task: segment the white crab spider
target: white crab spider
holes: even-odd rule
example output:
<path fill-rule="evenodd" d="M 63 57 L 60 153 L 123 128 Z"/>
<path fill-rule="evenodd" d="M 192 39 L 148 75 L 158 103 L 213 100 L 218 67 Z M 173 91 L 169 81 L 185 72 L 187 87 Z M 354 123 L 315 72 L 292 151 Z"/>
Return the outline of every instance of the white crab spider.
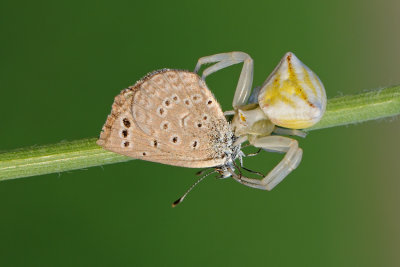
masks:
<path fill-rule="evenodd" d="M 247 186 L 265 190 L 271 190 L 299 165 L 302 157 L 302 150 L 298 145 L 297 140 L 286 137 L 271 134 L 280 134 L 304 136 L 304 132 L 297 130 L 310 127 L 319 121 L 325 112 L 326 104 L 326 95 L 324 87 L 318 76 L 305 65 L 291 52 L 286 53 L 278 65 L 266 80 L 261 87 L 255 89 L 252 95 L 253 67 L 253 60 L 249 55 L 243 52 L 229 52 L 203 57 L 199 59 L 194 71 L 196 74 L 203 64 L 217 63 L 203 70 L 202 77 L 203 81 L 209 75 L 221 69 L 243 62 L 243 66 L 232 103 L 234 110 L 225 112 L 226 115 L 233 115 L 232 124 L 235 135 L 239 138 L 234 142 L 238 145 L 246 141 L 254 146 L 268 151 L 286 153 L 281 162 L 276 166 L 261 180 L 240 176 L 230 170 L 225 176 L 232 176 L 238 182 Z"/>

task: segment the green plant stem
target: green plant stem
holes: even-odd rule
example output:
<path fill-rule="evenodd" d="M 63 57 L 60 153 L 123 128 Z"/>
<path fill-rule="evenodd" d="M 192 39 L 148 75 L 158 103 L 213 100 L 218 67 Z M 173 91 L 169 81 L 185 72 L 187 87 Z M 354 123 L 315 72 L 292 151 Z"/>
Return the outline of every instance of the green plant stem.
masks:
<path fill-rule="evenodd" d="M 53 173 L 58 173 L 73 170 L 132 160 L 132 158 L 127 157 L 111 152 L 105 150 L 96 144 L 97 137 L 55 144 L 25 148 L 0 153 L 0 181 L 11 179 Z M 333 98 L 328 101 L 326 113 L 320 122 L 306 131 L 351 124 L 382 118 L 394 116 L 400 114 L 400 86 L 394 86 L 383 89 L 375 90 L 355 95 L 343 96 Z"/>
<path fill-rule="evenodd" d="M 133 159 L 105 150 L 96 144 L 97 138 L 88 138 L 79 140 L 41 146 L 37 146 L 19 149 L 7 152 L 0 153 L 0 181 L 10 179 L 53 173 L 58 173 L 66 171 L 126 161 Z"/>
<path fill-rule="evenodd" d="M 324 115 L 321 121 L 312 127 L 307 129 L 307 131 L 345 125 L 358 123 L 371 120 L 394 116 L 400 114 L 400 85 L 379 89 L 354 95 L 336 97 L 328 100 L 326 113 Z"/>

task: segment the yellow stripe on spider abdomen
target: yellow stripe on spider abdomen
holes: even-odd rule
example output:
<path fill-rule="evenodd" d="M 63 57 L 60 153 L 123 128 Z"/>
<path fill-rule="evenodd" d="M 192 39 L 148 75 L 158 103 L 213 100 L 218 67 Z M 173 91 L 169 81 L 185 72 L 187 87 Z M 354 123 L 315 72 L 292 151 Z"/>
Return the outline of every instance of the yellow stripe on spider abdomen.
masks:
<path fill-rule="evenodd" d="M 315 124 L 321 119 L 326 107 L 326 96 L 324 87 L 317 76 L 292 53 L 288 52 L 283 58 L 272 74 L 268 78 L 263 85 L 258 96 L 259 105 L 271 121 L 278 126 L 295 129 L 300 129 L 309 127 Z"/>

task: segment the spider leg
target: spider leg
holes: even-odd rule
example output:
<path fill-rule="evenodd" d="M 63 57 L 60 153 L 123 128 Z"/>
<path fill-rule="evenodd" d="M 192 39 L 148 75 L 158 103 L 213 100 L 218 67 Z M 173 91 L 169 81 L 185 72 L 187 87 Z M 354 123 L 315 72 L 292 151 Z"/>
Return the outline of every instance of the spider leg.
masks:
<path fill-rule="evenodd" d="M 306 137 L 307 133 L 307 132 L 301 130 L 295 129 L 282 128 L 277 126 L 276 126 L 273 131 L 273 134 L 280 135 L 285 135 L 298 136 L 304 138 Z"/>
<path fill-rule="evenodd" d="M 217 71 L 230 66 L 236 64 L 243 62 L 243 66 L 236 89 L 232 105 L 235 109 L 246 104 L 250 96 L 253 79 L 253 59 L 247 54 L 243 52 L 230 52 L 226 53 L 222 53 L 204 57 L 200 58 L 194 70 L 195 73 L 197 73 L 202 65 L 210 63 L 217 63 L 205 69 L 202 74 L 203 81 L 209 75 Z"/>
<path fill-rule="evenodd" d="M 302 149 L 298 147 L 298 143 L 297 140 L 285 137 L 279 136 L 267 136 L 265 137 L 257 138 L 251 143 L 256 147 L 268 150 L 269 151 L 282 152 L 286 152 L 284 157 L 279 164 L 272 169 L 264 178 L 260 180 L 246 177 L 242 176 L 240 177 L 232 175 L 235 180 L 245 185 L 256 188 L 266 190 L 271 190 L 278 184 L 292 171 L 298 166 L 301 160 L 302 156 Z"/>
<path fill-rule="evenodd" d="M 224 112 L 224 116 L 230 116 L 235 115 L 235 111 L 233 110 L 229 110 L 231 111 L 226 111 Z"/>

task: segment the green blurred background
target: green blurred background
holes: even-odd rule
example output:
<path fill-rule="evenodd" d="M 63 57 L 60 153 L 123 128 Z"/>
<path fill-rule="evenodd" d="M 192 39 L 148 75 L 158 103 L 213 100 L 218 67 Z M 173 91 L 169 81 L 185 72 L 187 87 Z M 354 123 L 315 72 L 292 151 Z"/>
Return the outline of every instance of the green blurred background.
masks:
<path fill-rule="evenodd" d="M 301 166 L 271 192 L 244 187 L 230 179 L 220 180 L 209 178 L 198 186 L 181 205 L 174 209 L 170 206 L 196 179 L 194 170 L 140 161 L 135 161 L 62 173 L 13 180 L 0 183 L 0 266 L 399 266 L 400 227 L 399 120 L 395 118 L 344 127 L 316 131 L 300 142 L 305 154 Z M 400 63 L 399 1 L 237 1 L 81 1 L 20 1 L 2 0 L 0 4 L 0 115 L 0 149 L 4 150 L 33 145 L 40 145 L 97 136 L 109 112 L 115 95 L 150 71 L 164 67 L 193 69 L 199 57 L 227 51 L 245 51 L 255 59 L 254 85 L 261 85 L 286 51 L 291 51 L 316 72 L 324 83 L 329 97 L 400 83 Z M 229 109 L 241 66 L 236 66 L 209 77 L 208 84 L 225 110 Z M 265 172 L 273 167 L 282 156 L 265 153 L 246 161 L 250 167 Z"/>

